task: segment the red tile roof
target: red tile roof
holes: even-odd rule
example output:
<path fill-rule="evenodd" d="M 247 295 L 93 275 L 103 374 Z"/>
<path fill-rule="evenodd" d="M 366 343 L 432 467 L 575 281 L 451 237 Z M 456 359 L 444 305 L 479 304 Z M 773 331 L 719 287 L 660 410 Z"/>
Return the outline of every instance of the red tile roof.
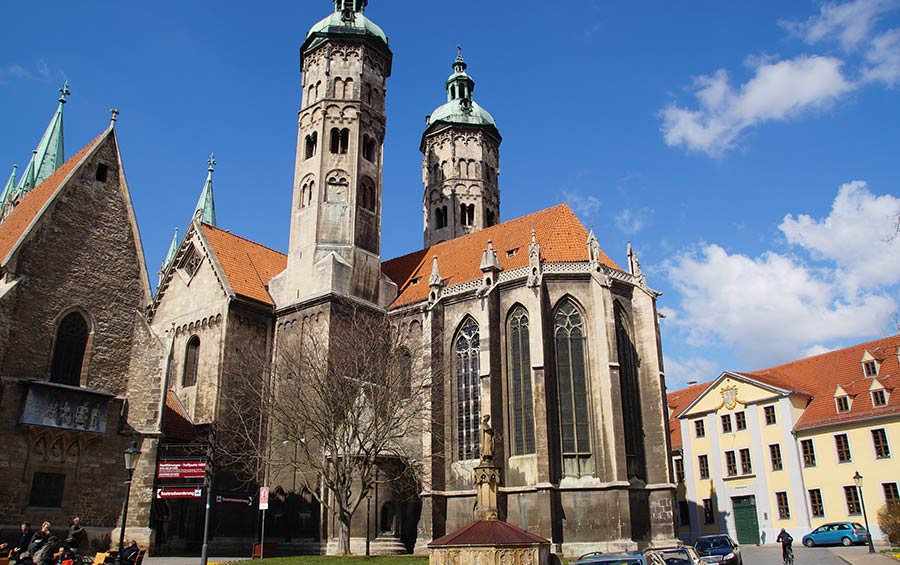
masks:
<path fill-rule="evenodd" d="M 745 373 L 749 377 L 798 392 L 810 394 L 812 399 L 795 425 L 794 430 L 800 430 L 887 415 L 900 415 L 900 390 L 888 395 L 888 405 L 881 407 L 873 406 L 869 389 L 873 380 L 864 376 L 862 365 L 863 354 L 867 351 L 880 361 L 877 379 L 886 389 L 896 388 L 900 383 L 900 363 L 897 358 L 900 347 L 900 334 L 834 351 L 763 370 Z M 834 394 L 839 385 L 851 396 L 851 409 L 847 412 L 837 412 Z"/>
<path fill-rule="evenodd" d="M 460 237 L 436 244 L 430 247 L 383 263 L 382 271 L 399 286 L 399 295 L 391 306 L 399 306 L 427 299 L 429 288 L 427 282 L 432 266 L 432 257 L 437 255 L 440 272 L 446 286 L 481 279 L 480 265 L 483 251 L 487 248 L 487 242 L 491 239 L 503 270 L 511 270 L 528 264 L 528 247 L 531 242 L 531 229 L 536 231 L 536 240 L 541 246 L 541 259 L 547 262 L 571 262 L 588 260 L 588 232 L 567 204 L 561 204 Z M 614 269 L 621 270 L 610 258 L 601 252 L 600 262 Z"/>
<path fill-rule="evenodd" d="M 497 520 L 480 520 L 463 527 L 427 544 L 429 548 L 453 546 L 483 546 L 487 545 L 508 546 L 531 546 L 551 543 L 550 541 L 503 521 Z"/>
<path fill-rule="evenodd" d="M 667 402 L 669 410 L 669 426 L 672 450 L 677 450 L 682 448 L 682 440 L 680 423 L 678 417 L 682 411 L 696 399 L 711 383 L 707 382 L 692 385 L 686 388 L 672 392 L 667 394 Z"/>
<path fill-rule="evenodd" d="M 232 289 L 237 295 L 271 305 L 275 305 L 268 291 L 268 284 L 274 276 L 285 270 L 287 263 L 286 255 L 221 229 L 205 224 L 201 224 L 203 233 L 210 245 Z"/>
<path fill-rule="evenodd" d="M 199 436 L 193 423 L 177 396 L 173 390 L 168 390 L 166 394 L 166 399 L 162 423 L 162 432 L 165 438 L 191 442 L 199 440 Z"/>
<path fill-rule="evenodd" d="M 0 262 L 5 261 L 22 236 L 38 219 L 44 208 L 69 176 L 82 162 L 93 149 L 113 131 L 110 127 L 102 133 L 77 153 L 69 159 L 45 180 L 23 196 L 10 214 L 0 225 Z"/>

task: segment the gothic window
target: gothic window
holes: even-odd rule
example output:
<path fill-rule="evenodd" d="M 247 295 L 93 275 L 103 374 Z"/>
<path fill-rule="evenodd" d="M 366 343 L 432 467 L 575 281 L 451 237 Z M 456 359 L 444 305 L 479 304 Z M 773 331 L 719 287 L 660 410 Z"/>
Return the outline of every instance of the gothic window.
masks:
<path fill-rule="evenodd" d="M 617 349 L 619 365 L 619 379 L 624 431 L 624 443 L 626 458 L 626 466 L 629 479 L 636 478 L 646 481 L 646 466 L 645 462 L 639 376 L 638 371 L 639 361 L 637 351 L 631 338 L 625 312 L 617 301 L 615 308 L 615 317 Z"/>
<path fill-rule="evenodd" d="M 509 324 L 508 341 L 510 395 L 512 400 L 511 417 L 513 435 L 512 450 L 514 455 L 530 454 L 535 452 L 533 405 L 531 381 L 531 375 L 528 315 L 526 310 L 522 306 L 517 306 L 512 313 Z"/>
<path fill-rule="evenodd" d="M 183 377 L 182 382 L 182 387 L 188 387 L 196 385 L 199 362 L 199 356 L 200 340 L 198 336 L 194 335 L 188 341 L 186 348 Z"/>
<path fill-rule="evenodd" d="M 313 132 L 312 134 L 306 136 L 305 141 L 305 159 L 309 159 L 315 156 L 317 147 L 317 132 Z"/>
<path fill-rule="evenodd" d="M 563 471 L 564 476 L 576 476 L 589 475 L 593 473 L 591 456 L 590 421 L 589 415 L 584 328 L 582 317 L 572 301 L 567 299 L 558 307 L 554 320 L 555 349 Z"/>
<path fill-rule="evenodd" d="M 467 318 L 458 332 L 454 341 L 456 370 L 456 391 L 457 455 L 459 460 L 467 460 L 478 459 L 480 455 L 480 430 L 479 327 L 473 319 Z"/>
<path fill-rule="evenodd" d="M 185 271 L 188 277 L 193 277 L 199 267 L 202 258 L 192 244 L 185 253 L 179 264 L 179 268 Z"/>
<path fill-rule="evenodd" d="M 73 386 L 79 386 L 81 382 L 81 374 L 89 333 L 88 324 L 82 315 L 77 312 L 71 312 L 62 318 L 58 326 L 51 368 L 50 378 L 51 382 Z"/>

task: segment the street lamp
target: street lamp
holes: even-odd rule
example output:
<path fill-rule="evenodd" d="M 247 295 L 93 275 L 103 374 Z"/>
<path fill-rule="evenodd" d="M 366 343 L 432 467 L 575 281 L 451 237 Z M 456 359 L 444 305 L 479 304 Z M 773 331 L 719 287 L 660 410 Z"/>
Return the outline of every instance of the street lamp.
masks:
<path fill-rule="evenodd" d="M 872 536 L 869 526 L 864 498 L 863 495 L 863 477 L 857 470 L 853 478 L 859 494 L 865 525 L 867 532 L 869 553 L 874 555 L 875 551 Z"/>
<path fill-rule="evenodd" d="M 371 490 L 369 490 L 366 495 L 366 500 L 367 504 L 366 509 L 366 527 L 365 550 L 365 555 L 368 556 L 370 555 L 370 531 L 371 525 L 370 521 L 371 501 Z"/>
<path fill-rule="evenodd" d="M 123 452 L 125 467 L 128 473 L 128 477 L 125 483 L 126 489 L 122 513 L 122 522 L 120 530 L 120 536 L 116 561 L 116 565 L 123 565 L 122 555 L 124 548 L 124 539 L 129 498 L 132 479 L 141 452 L 137 445 L 137 441 L 135 439 L 127 449 Z"/>

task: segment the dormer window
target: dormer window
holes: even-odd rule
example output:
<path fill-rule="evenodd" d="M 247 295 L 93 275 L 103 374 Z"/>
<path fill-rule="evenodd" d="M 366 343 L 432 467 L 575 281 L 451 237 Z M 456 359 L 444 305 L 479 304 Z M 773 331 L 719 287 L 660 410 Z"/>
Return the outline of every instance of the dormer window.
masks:
<path fill-rule="evenodd" d="M 836 403 L 837 410 L 839 413 L 848 412 L 850 411 L 850 400 L 848 396 L 840 396 L 835 399 Z"/>
<path fill-rule="evenodd" d="M 876 377 L 878 374 L 878 368 L 877 361 L 873 360 L 863 361 L 863 369 L 865 377 Z"/>
<path fill-rule="evenodd" d="M 201 257 L 194 247 L 192 245 L 186 252 L 179 265 L 179 268 L 185 271 L 189 278 L 195 274 L 201 261 Z"/>
<path fill-rule="evenodd" d="M 887 392 L 883 389 L 878 389 L 876 390 L 872 390 L 871 393 L 872 403 L 874 407 L 879 407 L 887 405 Z"/>

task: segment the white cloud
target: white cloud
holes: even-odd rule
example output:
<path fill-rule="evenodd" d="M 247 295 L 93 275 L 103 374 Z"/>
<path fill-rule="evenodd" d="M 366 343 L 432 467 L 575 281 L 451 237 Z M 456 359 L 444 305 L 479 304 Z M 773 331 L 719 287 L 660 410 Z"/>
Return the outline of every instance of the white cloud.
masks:
<path fill-rule="evenodd" d="M 789 243 L 799 246 L 810 252 L 814 259 L 835 262 L 838 282 L 850 292 L 860 289 L 872 289 L 900 282 L 900 242 L 896 236 L 897 222 L 900 211 L 900 198 L 888 194 L 875 196 L 863 181 L 854 181 L 841 186 L 828 217 L 818 220 L 806 214 L 786 215 L 779 228 L 785 235 Z"/>
<path fill-rule="evenodd" d="M 715 362 L 711 360 L 699 357 L 680 360 L 666 355 L 664 361 L 667 390 L 672 391 L 677 390 L 686 386 L 692 381 L 703 382 L 711 380 L 718 376 L 722 372 L 723 368 L 717 366 Z"/>
<path fill-rule="evenodd" d="M 873 39 L 865 56 L 866 62 L 862 70 L 863 79 L 867 81 L 875 81 L 882 82 L 891 87 L 897 86 L 900 81 L 900 28 L 893 29 L 878 36 Z"/>
<path fill-rule="evenodd" d="M 835 349 L 820 344 L 816 344 L 807 348 L 802 352 L 801 357 L 805 358 L 827 353 Z"/>
<path fill-rule="evenodd" d="M 563 191 L 563 198 L 577 214 L 583 218 L 591 217 L 598 212 L 601 206 L 601 200 L 592 195 L 585 195 L 575 192 Z"/>
<path fill-rule="evenodd" d="M 746 129 L 765 122 L 791 119 L 810 109 L 827 108 L 856 86 L 842 74 L 843 61 L 834 57 L 802 55 L 791 59 L 773 61 L 769 58 L 754 58 L 747 61 L 755 75 L 737 89 L 730 84 L 728 74 L 724 69 L 696 78 L 694 94 L 700 106 L 696 109 L 685 108 L 673 103 L 661 110 L 663 125 L 661 129 L 666 143 L 670 147 L 683 146 L 692 151 L 718 156 L 732 148 Z"/>
<path fill-rule="evenodd" d="M 653 213 L 649 208 L 642 208 L 635 210 L 625 208 L 619 212 L 614 219 L 615 224 L 620 231 L 627 235 L 633 235 L 639 232 L 648 225 Z"/>
<path fill-rule="evenodd" d="M 841 185 L 827 217 L 818 219 L 807 215 L 786 215 L 779 228 L 798 255 L 768 251 L 756 257 L 730 252 L 715 244 L 705 244 L 697 249 L 679 254 L 665 265 L 666 275 L 680 296 L 677 313 L 668 323 L 686 336 L 688 344 L 694 346 L 725 345 L 734 349 L 747 369 L 755 369 L 827 351 L 831 346 L 881 335 L 897 314 L 900 283 L 900 238 L 895 237 L 900 198 L 890 195 L 874 195 L 861 180 Z"/>
<path fill-rule="evenodd" d="M 847 51 L 854 50 L 870 38 L 873 27 L 882 14 L 894 10 L 898 5 L 897 0 L 855 0 L 845 3 L 827 2 L 821 6 L 819 14 L 811 17 L 805 22 L 780 21 L 780 25 L 796 35 L 800 36 L 809 44 L 835 40 Z"/>

